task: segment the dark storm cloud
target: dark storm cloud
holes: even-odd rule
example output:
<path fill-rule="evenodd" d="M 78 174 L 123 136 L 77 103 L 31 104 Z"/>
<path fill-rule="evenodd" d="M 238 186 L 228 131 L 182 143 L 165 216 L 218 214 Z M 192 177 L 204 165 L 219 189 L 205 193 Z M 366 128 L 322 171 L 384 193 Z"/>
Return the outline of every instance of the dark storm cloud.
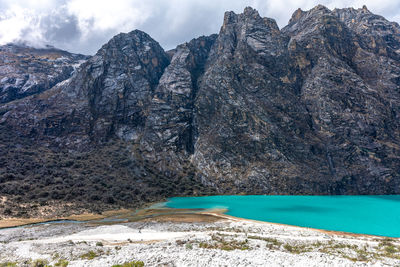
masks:
<path fill-rule="evenodd" d="M 115 0 L 111 1 L 91 0 L 39 0 L 35 1 L 23 0 L 0 0 L 0 44 L 11 42 L 23 41 L 35 46 L 42 46 L 49 44 L 74 52 L 93 54 L 114 35 L 123 32 L 139 29 L 148 33 L 166 49 L 170 49 L 179 44 L 201 35 L 206 35 L 218 32 L 222 24 L 224 11 L 231 10 L 241 13 L 246 6 L 251 6 L 259 10 L 261 15 L 274 18 L 280 27 L 285 26 L 292 13 L 299 7 L 306 11 L 319 3 L 331 8 L 352 7 L 359 8 L 365 3 L 372 12 L 383 15 L 391 20 L 400 21 L 400 2 L 389 0 L 376 1 L 372 0 L 319 0 L 283 0 L 279 1 L 267 0 L 242 0 L 238 1 L 226 0 L 145 0 Z"/>

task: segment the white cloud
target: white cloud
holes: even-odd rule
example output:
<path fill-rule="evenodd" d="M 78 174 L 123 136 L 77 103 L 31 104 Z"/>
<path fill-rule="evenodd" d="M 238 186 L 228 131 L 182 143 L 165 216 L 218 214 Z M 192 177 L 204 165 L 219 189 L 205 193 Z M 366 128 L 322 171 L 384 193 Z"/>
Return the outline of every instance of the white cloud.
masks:
<path fill-rule="evenodd" d="M 4 44 L 5 43 L 11 42 L 21 38 L 23 32 L 27 32 L 30 36 L 25 36 L 26 39 L 31 39 L 39 44 L 42 40 L 40 28 L 38 25 L 39 16 L 31 12 L 27 9 L 17 6 L 13 6 L 8 9 L 4 13 L 0 15 L 0 43 Z"/>
<path fill-rule="evenodd" d="M 110 1 L 88 0 L 84 1 L 80 0 L 71 0 L 66 4 L 69 14 L 78 17 L 79 28 L 81 29 L 84 39 L 92 31 L 103 31 L 111 29 L 118 29 L 122 31 L 129 31 L 134 27 L 141 24 L 148 19 L 150 10 L 146 8 L 144 1 L 136 0 L 116 0 Z"/>
<path fill-rule="evenodd" d="M 307 10 L 318 4 L 323 4 L 330 8 L 354 7 L 358 8 L 366 4 L 371 11 L 384 16 L 390 20 L 400 21 L 400 2 L 391 0 L 283 0 L 279 1 L 269 0 L 243 0 L 239 1 L 225 0 L 84 0 L 0 0 L 0 44 L 22 40 L 36 46 L 51 44 L 61 48 L 76 52 L 93 53 L 104 43 L 114 35 L 120 32 L 127 32 L 137 28 L 145 31 L 162 44 L 165 48 L 170 49 L 178 44 L 204 34 L 217 33 L 222 23 L 224 11 L 231 10 L 241 13 L 246 6 L 251 6 L 259 10 L 261 15 L 274 18 L 280 27 L 285 26 L 291 15 L 298 7 Z"/>

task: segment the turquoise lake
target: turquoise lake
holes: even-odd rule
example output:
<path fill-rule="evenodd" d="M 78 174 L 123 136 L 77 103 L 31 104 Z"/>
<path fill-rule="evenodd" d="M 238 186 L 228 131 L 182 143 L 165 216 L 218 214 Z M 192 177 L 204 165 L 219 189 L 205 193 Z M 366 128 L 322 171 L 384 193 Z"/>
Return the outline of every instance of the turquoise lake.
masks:
<path fill-rule="evenodd" d="M 221 208 L 227 208 L 226 214 L 237 217 L 270 222 L 328 230 L 341 231 L 353 233 L 376 235 L 392 237 L 400 237 L 400 195 L 376 196 L 274 196 L 259 195 L 255 196 L 217 196 L 195 197 L 177 197 L 169 199 L 165 206 L 172 208 L 204 209 Z"/>

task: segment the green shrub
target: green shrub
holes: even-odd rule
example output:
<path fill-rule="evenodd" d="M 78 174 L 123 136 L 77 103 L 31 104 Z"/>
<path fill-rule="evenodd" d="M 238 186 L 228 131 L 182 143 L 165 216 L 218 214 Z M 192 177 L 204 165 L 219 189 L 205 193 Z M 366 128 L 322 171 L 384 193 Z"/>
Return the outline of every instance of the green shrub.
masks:
<path fill-rule="evenodd" d="M 398 252 L 398 250 L 392 245 L 388 245 L 390 246 L 386 246 L 384 250 L 388 253 L 391 254 Z"/>
<path fill-rule="evenodd" d="M 313 248 L 308 246 L 304 244 L 300 245 L 294 245 L 286 244 L 282 247 L 286 250 L 291 253 L 298 254 L 306 252 L 308 252 L 312 251 Z"/>
<path fill-rule="evenodd" d="M 221 237 L 213 234 L 212 238 L 212 242 L 200 242 L 199 245 L 200 248 L 211 249 L 219 249 L 228 251 L 235 250 L 249 250 L 250 248 L 248 244 L 248 240 L 247 239 L 243 241 L 231 240 L 228 241 Z"/>
<path fill-rule="evenodd" d="M 55 262 L 54 266 L 59 267 L 67 267 L 69 263 L 67 260 L 61 259 L 56 263 Z"/>
<path fill-rule="evenodd" d="M 99 256 L 99 255 L 95 253 L 97 252 L 95 252 L 91 250 L 92 251 L 90 251 L 86 253 L 81 255 L 80 258 L 82 259 L 86 259 L 90 260 L 94 259 L 94 258 Z"/>
<path fill-rule="evenodd" d="M 267 246 L 267 247 L 272 248 L 279 248 L 282 244 L 283 243 L 279 241 L 275 238 L 263 237 L 257 236 L 253 236 L 251 235 L 247 237 L 250 239 L 262 240 L 268 243 Z"/>
<path fill-rule="evenodd" d="M 46 260 L 42 259 L 38 259 L 34 261 L 33 261 L 31 265 L 31 267 L 50 267 L 49 262 Z"/>
<path fill-rule="evenodd" d="M 130 262 L 126 262 L 122 264 L 112 265 L 112 267 L 142 267 L 144 266 L 144 262 L 142 261 L 132 261 Z"/>

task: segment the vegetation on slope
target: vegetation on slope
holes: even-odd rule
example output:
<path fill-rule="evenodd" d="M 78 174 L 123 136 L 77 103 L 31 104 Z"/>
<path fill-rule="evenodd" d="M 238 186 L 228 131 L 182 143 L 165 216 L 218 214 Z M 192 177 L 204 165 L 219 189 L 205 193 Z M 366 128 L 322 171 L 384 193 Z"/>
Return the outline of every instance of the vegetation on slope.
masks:
<path fill-rule="evenodd" d="M 0 151 L 5 152 L 0 154 L 0 213 L 7 217 L 55 216 L 66 215 L 73 212 L 77 213 L 85 211 L 94 212 L 100 212 L 107 209 L 123 208 L 135 208 L 151 202 L 159 201 L 171 196 L 197 195 L 203 193 L 208 193 L 210 189 L 204 187 L 194 177 L 194 171 L 189 162 L 182 173 L 176 173 L 172 165 L 170 172 L 161 173 L 148 162 L 142 159 L 137 153 L 134 146 L 120 140 L 112 140 L 103 145 L 99 145 L 87 152 L 74 152 L 36 145 L 29 138 L 21 138 L 8 129 L 0 125 Z"/>

